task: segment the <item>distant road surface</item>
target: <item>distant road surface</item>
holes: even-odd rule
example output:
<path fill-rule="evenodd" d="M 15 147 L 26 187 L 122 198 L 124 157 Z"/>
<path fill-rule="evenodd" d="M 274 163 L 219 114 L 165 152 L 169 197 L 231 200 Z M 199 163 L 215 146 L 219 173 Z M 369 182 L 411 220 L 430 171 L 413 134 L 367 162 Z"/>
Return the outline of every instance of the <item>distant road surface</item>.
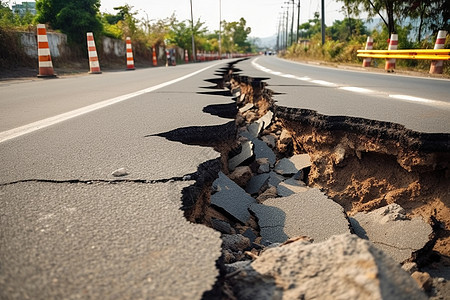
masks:
<path fill-rule="evenodd" d="M 268 77 L 268 88 L 281 94 L 274 97 L 280 105 L 315 110 L 322 114 L 329 115 L 344 115 L 397 123 L 401 124 L 415 131 L 431 133 L 450 133 L 450 80 L 421 77 L 404 76 L 393 73 L 378 73 L 366 71 L 357 71 L 292 62 L 271 56 L 261 56 L 237 65 L 242 70 L 241 74 L 256 77 Z"/>

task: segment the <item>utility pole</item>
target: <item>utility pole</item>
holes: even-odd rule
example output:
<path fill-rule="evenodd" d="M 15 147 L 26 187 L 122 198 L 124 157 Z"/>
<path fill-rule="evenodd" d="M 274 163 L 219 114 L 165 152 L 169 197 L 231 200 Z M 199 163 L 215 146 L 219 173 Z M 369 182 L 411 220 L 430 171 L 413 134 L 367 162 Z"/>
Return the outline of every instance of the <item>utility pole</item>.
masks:
<path fill-rule="evenodd" d="M 291 30 L 291 42 L 290 44 L 292 47 L 293 43 L 293 33 L 294 19 L 295 15 L 294 0 L 292 0 L 292 15 Z"/>
<path fill-rule="evenodd" d="M 221 26 L 221 0 L 219 0 L 219 59 L 222 59 L 222 55 L 221 52 L 222 54 L 221 43 L 221 31 L 222 33 Z"/>
<path fill-rule="evenodd" d="M 283 11 L 283 16 L 281 18 L 281 49 L 285 50 L 284 49 L 284 48 L 286 41 L 286 31 L 284 30 L 285 26 L 284 23 L 286 19 L 285 18 L 286 13 L 287 12 Z"/>
<path fill-rule="evenodd" d="M 192 0 L 190 0 L 191 16 L 191 22 L 192 40 L 192 49 L 193 61 L 196 62 L 195 44 L 194 33 L 194 26 L 193 15 Z"/>
<path fill-rule="evenodd" d="M 279 18 L 278 20 L 277 35 L 276 49 L 277 53 L 279 52 L 280 48 L 280 35 L 281 19 Z"/>
<path fill-rule="evenodd" d="M 287 7 L 286 14 L 286 42 L 285 47 L 287 51 L 288 44 L 289 30 L 288 32 L 289 20 L 289 7 Z"/>
<path fill-rule="evenodd" d="M 325 13 L 324 0 L 321 0 L 321 18 L 322 16 L 321 24 L 321 28 L 322 42 L 322 46 L 325 42 Z"/>
<path fill-rule="evenodd" d="M 300 0 L 298 0 L 298 10 L 297 25 L 297 31 L 296 35 L 297 39 L 297 44 L 298 42 L 300 37 L 299 36 L 300 17 Z"/>

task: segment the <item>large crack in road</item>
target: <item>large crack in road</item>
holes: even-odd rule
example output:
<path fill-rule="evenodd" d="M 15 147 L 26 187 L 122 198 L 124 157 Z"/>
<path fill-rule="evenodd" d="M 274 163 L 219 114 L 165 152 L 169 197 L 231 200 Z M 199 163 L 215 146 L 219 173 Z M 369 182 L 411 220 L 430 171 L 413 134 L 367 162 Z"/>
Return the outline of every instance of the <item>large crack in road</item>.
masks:
<path fill-rule="evenodd" d="M 204 174 L 196 184 L 186 189 L 183 198 L 183 209 L 188 220 L 206 225 L 222 232 L 222 255 L 217 263 L 221 273 L 214 289 L 205 294 L 203 298 L 218 297 L 229 299 L 239 298 L 246 285 L 238 284 L 233 278 L 242 271 L 243 266 L 259 256 L 268 248 L 296 237 L 314 235 L 315 241 L 328 240 L 333 235 L 354 232 L 378 245 L 386 245 L 384 251 L 407 252 L 390 254 L 398 263 L 415 262 L 420 268 L 439 260 L 448 266 L 450 254 L 450 214 L 449 183 L 450 139 L 449 134 L 428 134 L 411 131 L 398 124 L 345 116 L 333 117 L 320 114 L 314 111 L 277 106 L 274 97 L 276 92 L 269 89 L 263 78 L 252 78 L 239 74 L 238 60 L 217 71 L 220 78 L 205 80 L 214 84 L 209 91 L 200 93 L 231 97 L 235 103 L 208 106 L 202 111 L 234 120 L 224 125 L 209 128 L 197 127 L 182 128 L 158 135 L 173 141 L 212 147 L 221 154 L 221 159 L 200 167 L 199 172 Z M 364 212 L 376 212 L 381 209 L 380 219 L 395 231 L 392 240 L 376 240 L 368 225 L 363 223 Z M 339 204 L 335 211 L 321 218 L 313 213 L 317 209 L 321 212 L 332 210 L 333 204 L 328 201 Z M 440 296 L 436 281 L 433 289 L 427 289 L 428 295 Z M 292 225 L 292 219 L 310 218 L 306 222 Z M 404 236 L 405 243 L 395 241 L 395 234 Z M 309 199 L 315 199 L 308 205 L 296 207 L 300 202 L 308 203 Z M 280 205 L 278 199 L 294 204 Z M 413 239 L 420 240 L 419 244 L 409 245 Z M 307 163 L 297 163 L 306 157 Z M 388 222 L 397 220 L 397 226 Z M 324 209 L 317 208 L 323 202 Z M 280 166 L 287 161 L 289 166 Z"/>

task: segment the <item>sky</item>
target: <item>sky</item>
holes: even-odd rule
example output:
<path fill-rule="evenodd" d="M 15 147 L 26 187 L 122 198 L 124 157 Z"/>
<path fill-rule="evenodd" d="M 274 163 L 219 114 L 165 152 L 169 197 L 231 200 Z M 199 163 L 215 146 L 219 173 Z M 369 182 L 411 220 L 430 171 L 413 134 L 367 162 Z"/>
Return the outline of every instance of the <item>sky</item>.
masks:
<path fill-rule="evenodd" d="M 292 0 L 192 0 L 193 12 L 194 20 L 200 19 L 211 32 L 219 29 L 220 11 L 221 9 L 222 20 L 229 22 L 238 21 L 242 16 L 247 22 L 247 26 L 253 29 L 249 36 L 261 38 L 276 35 L 280 16 L 287 6 L 290 6 L 289 15 L 292 15 Z M 100 12 L 116 13 L 113 8 L 127 4 L 133 7 L 138 13 L 137 17 L 152 20 L 164 19 L 175 13 L 177 19 L 181 21 L 190 19 L 190 0 L 167 0 L 163 1 L 147 0 L 101 0 Z M 325 25 L 331 26 L 334 20 L 341 20 L 346 16 L 341 12 L 342 3 L 334 0 L 325 0 Z M 304 23 L 313 18 L 314 12 L 321 12 L 321 0 L 301 0 L 300 15 L 300 23 Z M 295 25 L 297 17 L 297 8 L 295 8 Z M 283 4 L 290 1 L 291 5 Z M 296 5 L 299 0 L 295 0 Z"/>

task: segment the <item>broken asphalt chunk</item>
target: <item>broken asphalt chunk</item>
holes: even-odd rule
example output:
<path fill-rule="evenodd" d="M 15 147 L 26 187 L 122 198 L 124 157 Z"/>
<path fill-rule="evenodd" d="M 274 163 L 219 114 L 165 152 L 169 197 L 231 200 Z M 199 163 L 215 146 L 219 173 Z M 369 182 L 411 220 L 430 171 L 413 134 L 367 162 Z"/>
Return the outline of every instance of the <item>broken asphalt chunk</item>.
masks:
<path fill-rule="evenodd" d="M 320 243 L 311 243 L 301 240 L 278 247 L 271 248 L 263 252 L 256 260 L 249 264 L 242 263 L 230 271 L 235 271 L 235 276 L 230 277 L 231 285 L 237 299 L 245 300 L 294 299 L 344 299 L 355 300 L 359 299 L 378 300 L 422 300 L 429 299 L 419 288 L 412 278 L 402 270 L 400 266 L 369 242 L 350 234 L 342 234 Z"/>
<path fill-rule="evenodd" d="M 212 204 L 223 209 L 236 219 L 243 223 L 245 223 L 249 220 L 250 216 L 248 209 L 250 205 L 257 201 L 249 195 L 240 187 L 236 183 L 231 180 L 223 173 L 219 171 L 219 176 L 213 183 L 213 190 L 218 191 L 211 196 L 211 204 Z"/>
<path fill-rule="evenodd" d="M 305 168 L 311 166 L 311 162 L 310 157 L 308 154 L 298 154 L 300 155 L 295 155 L 289 158 L 284 158 L 279 161 L 276 165 L 274 169 L 275 172 L 282 175 L 292 175 Z"/>
<path fill-rule="evenodd" d="M 311 237 L 317 242 L 323 241 L 334 235 L 346 233 L 350 233 L 349 223 L 346 215 L 342 207 L 317 189 L 308 188 L 306 191 L 286 197 L 265 200 L 264 205 L 260 204 L 255 204 L 250 206 L 250 210 L 256 215 L 261 232 L 262 240 L 268 240 L 271 242 L 282 242 L 286 241 L 278 238 L 275 240 L 271 240 L 273 234 L 270 230 L 270 236 L 264 236 L 265 230 L 276 227 L 281 227 L 287 238 L 305 235 Z"/>
<path fill-rule="evenodd" d="M 400 263 L 410 258 L 412 253 L 423 248 L 430 238 L 432 231 L 432 227 L 419 217 L 411 219 L 407 218 L 403 209 L 400 205 L 394 203 L 367 213 L 358 213 L 351 217 L 350 221 L 355 232 L 358 236 L 369 240 L 399 263 Z"/>
<path fill-rule="evenodd" d="M 124 168 L 120 168 L 116 170 L 110 174 L 115 177 L 121 177 L 129 175 L 128 171 Z"/>
<path fill-rule="evenodd" d="M 280 183 L 277 187 L 277 191 L 278 195 L 282 197 L 286 197 L 292 195 L 296 193 L 299 193 L 307 191 L 310 188 L 306 187 L 305 183 L 301 181 L 296 179 L 295 176 L 293 177 L 288 179 Z"/>
<path fill-rule="evenodd" d="M 276 160 L 276 156 L 275 154 L 269 146 L 264 142 L 258 139 L 253 139 L 252 141 L 254 145 L 254 151 L 256 160 L 257 159 L 266 158 L 268 159 L 271 166 L 275 165 Z"/>
<path fill-rule="evenodd" d="M 264 173 L 252 177 L 248 183 L 247 184 L 246 188 L 246 192 L 250 194 L 256 194 L 260 192 L 263 187 L 268 181 L 270 176 L 269 173 Z"/>
<path fill-rule="evenodd" d="M 253 156 L 253 143 L 250 141 L 246 141 L 241 144 L 241 152 L 233 157 L 229 159 L 228 164 L 229 170 L 233 170 L 242 163 Z"/>

